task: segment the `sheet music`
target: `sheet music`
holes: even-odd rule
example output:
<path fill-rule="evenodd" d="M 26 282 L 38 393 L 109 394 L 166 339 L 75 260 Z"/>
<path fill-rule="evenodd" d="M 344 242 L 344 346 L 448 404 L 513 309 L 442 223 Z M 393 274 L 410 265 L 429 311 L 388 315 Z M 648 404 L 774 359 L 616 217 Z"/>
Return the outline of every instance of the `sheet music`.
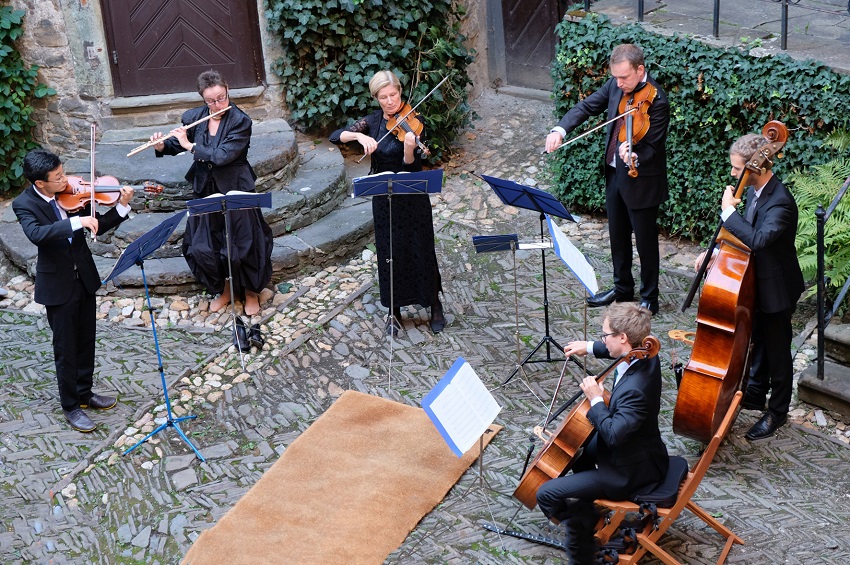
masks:
<path fill-rule="evenodd" d="M 457 359 L 447 373 L 423 400 L 422 405 L 425 411 L 454 453 L 460 457 L 475 444 L 493 422 L 501 408 L 470 365 L 462 357 Z"/>
<path fill-rule="evenodd" d="M 546 215 L 550 233 L 553 237 L 555 252 L 593 296 L 599 289 L 595 273 L 591 265 L 587 261 L 583 254 L 574 246 L 550 216 Z"/>

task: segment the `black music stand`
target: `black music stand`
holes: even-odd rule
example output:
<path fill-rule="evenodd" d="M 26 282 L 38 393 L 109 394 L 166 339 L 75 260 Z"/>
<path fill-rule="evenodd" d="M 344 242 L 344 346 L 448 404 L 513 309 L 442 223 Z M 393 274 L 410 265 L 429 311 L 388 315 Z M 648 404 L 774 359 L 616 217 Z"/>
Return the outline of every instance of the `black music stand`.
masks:
<path fill-rule="evenodd" d="M 515 182 L 484 175 L 480 177 L 487 182 L 504 204 L 539 212 L 540 236 L 542 242 L 545 236 L 544 227 L 544 222 L 546 214 L 562 218 L 571 221 L 575 221 L 560 201 L 550 194 L 542 190 L 522 185 Z M 552 359 L 551 354 L 551 345 L 556 346 L 560 352 L 564 349 L 550 336 L 546 258 L 545 249 L 541 249 L 543 284 L 543 295 L 545 335 L 520 364 L 502 384 L 506 384 L 512 380 L 522 366 L 529 363 L 550 362 L 557 362 L 563 359 Z M 531 358 L 545 345 L 546 358 L 537 360 Z"/>
<path fill-rule="evenodd" d="M 169 427 L 173 427 L 186 444 L 191 448 L 201 462 L 206 461 L 199 451 L 187 437 L 178 425 L 180 421 L 197 418 L 193 415 L 174 418 L 172 413 L 156 327 L 155 311 L 152 305 L 144 268 L 144 260 L 158 250 L 168 239 L 186 214 L 185 210 L 173 215 L 151 230 L 141 236 L 125 248 L 109 275 L 101 282 L 105 283 L 114 279 L 133 265 L 138 265 L 141 270 L 142 278 L 147 304 L 151 317 L 151 324 L 161 381 L 167 412 L 167 420 L 134 445 L 122 453 L 126 455 L 144 443 L 152 436 Z"/>
<path fill-rule="evenodd" d="M 236 191 L 231 191 L 226 194 L 214 194 L 203 198 L 191 200 L 187 202 L 189 216 L 214 213 L 224 213 L 225 223 L 225 234 L 228 268 L 228 280 L 230 292 L 231 317 L 236 344 L 238 350 L 243 371 L 245 370 L 245 365 L 243 345 L 239 339 L 239 334 L 236 330 L 236 324 L 235 301 L 233 283 L 231 258 L 230 211 L 254 208 L 272 208 L 272 197 L 270 193 L 263 193 Z"/>
<path fill-rule="evenodd" d="M 392 199 L 393 195 L 430 194 L 441 192 L 443 176 L 443 169 L 436 169 L 418 172 L 404 172 L 398 173 L 386 172 L 353 179 L 353 197 L 379 196 L 386 195 L 388 199 L 389 216 L 390 254 L 388 261 L 390 272 L 390 308 L 387 319 L 387 327 L 391 327 L 394 307 L 393 252 Z M 390 337 L 393 342 L 395 332 L 390 331 Z"/>

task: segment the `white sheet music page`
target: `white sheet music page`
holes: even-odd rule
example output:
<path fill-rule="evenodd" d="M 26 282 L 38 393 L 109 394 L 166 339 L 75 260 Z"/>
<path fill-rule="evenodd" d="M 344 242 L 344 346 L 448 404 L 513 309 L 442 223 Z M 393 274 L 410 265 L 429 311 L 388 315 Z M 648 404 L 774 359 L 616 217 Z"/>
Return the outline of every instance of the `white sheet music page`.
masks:
<path fill-rule="evenodd" d="M 501 409 L 495 399 L 469 364 L 462 358 L 458 358 L 446 374 L 422 401 L 423 408 L 454 453 L 460 457 L 475 444 L 493 422 Z"/>
<path fill-rule="evenodd" d="M 554 248 L 556 253 L 592 295 L 595 295 L 599 289 L 594 270 L 584 256 L 570 241 L 550 215 L 546 215 L 549 230 L 554 242 Z"/>

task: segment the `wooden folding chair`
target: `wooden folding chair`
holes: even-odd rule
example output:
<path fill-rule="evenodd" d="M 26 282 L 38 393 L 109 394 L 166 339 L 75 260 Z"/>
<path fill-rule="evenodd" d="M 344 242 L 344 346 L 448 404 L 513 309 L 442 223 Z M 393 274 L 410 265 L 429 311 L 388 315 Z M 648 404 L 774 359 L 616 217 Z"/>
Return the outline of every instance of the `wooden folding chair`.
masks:
<path fill-rule="evenodd" d="M 715 455 L 719 446 L 731 427 L 742 397 L 742 392 L 737 392 L 721 424 L 697 463 L 682 482 L 674 504 L 669 507 L 657 507 L 657 520 L 648 519 L 636 532 L 637 547 L 633 554 L 619 554 L 619 564 L 636 564 L 648 551 L 667 565 L 680 565 L 682 564 L 658 545 L 658 540 L 678 517 L 685 507 L 723 536 L 726 541 L 716 565 L 724 564 L 733 544 L 744 544 L 743 540 L 726 527 L 713 518 L 708 512 L 691 500 Z M 607 522 L 601 520 L 601 527 L 595 534 L 602 544 L 606 544 L 619 532 L 627 514 L 640 512 L 641 508 L 639 503 L 624 501 L 597 500 L 596 504 L 612 511 Z"/>

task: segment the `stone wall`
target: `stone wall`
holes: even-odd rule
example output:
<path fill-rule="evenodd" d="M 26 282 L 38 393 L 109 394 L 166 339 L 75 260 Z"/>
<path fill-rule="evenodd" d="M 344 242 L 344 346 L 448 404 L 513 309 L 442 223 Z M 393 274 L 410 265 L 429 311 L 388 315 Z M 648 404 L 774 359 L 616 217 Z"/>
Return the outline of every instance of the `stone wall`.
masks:
<path fill-rule="evenodd" d="M 461 23 L 462 33 L 467 37 L 466 44 L 467 48 L 475 51 L 475 61 L 466 69 L 472 83 L 470 94 L 471 99 L 476 98 L 485 89 L 491 87 L 488 69 L 488 51 L 487 16 L 487 0 L 465 0 L 461 2 L 466 8 L 467 12 Z"/>
<path fill-rule="evenodd" d="M 82 157 L 89 152 L 91 122 L 97 122 L 101 133 L 104 129 L 176 125 L 183 110 L 198 105 L 197 93 L 187 93 L 183 96 L 162 96 L 136 97 L 130 102 L 115 97 L 108 58 L 108 52 L 100 3 L 96 0 L 10 0 L 10 6 L 26 12 L 23 37 L 18 42 L 18 48 L 26 62 L 39 66 L 39 80 L 57 90 L 56 96 L 36 101 L 33 118 L 37 123 L 34 134 L 37 140 L 64 157 Z M 266 74 L 266 86 L 239 100 L 239 105 L 255 119 L 287 117 L 280 80 L 271 70 L 271 65 L 280 55 L 280 47 L 269 37 L 262 0 L 258 0 L 259 23 Z"/>

